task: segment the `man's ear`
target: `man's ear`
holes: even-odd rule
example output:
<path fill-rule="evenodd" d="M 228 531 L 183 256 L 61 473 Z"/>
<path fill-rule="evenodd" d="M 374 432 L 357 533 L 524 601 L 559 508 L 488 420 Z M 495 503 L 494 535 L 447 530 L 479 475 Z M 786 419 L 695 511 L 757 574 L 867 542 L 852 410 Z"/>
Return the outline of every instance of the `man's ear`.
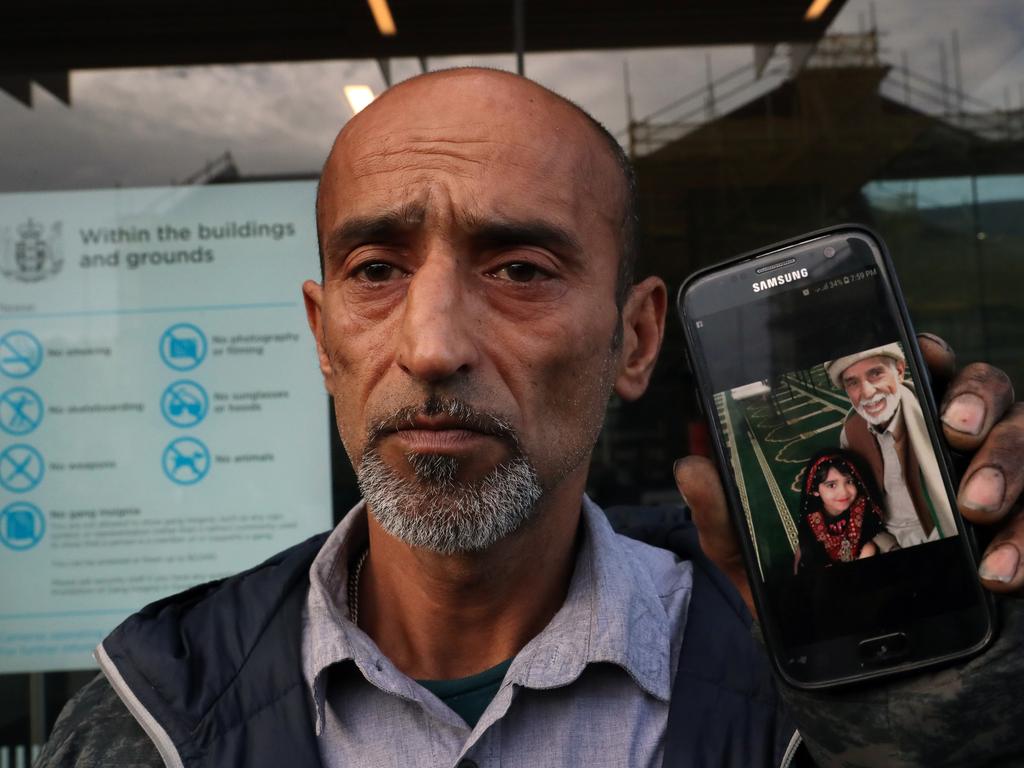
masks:
<path fill-rule="evenodd" d="M 655 365 L 664 335 L 665 319 L 667 303 L 667 289 L 664 282 L 658 277 L 650 277 L 632 287 L 621 314 L 622 336 L 618 372 L 614 387 L 615 392 L 623 399 L 629 401 L 636 400 L 645 392 Z"/>
<path fill-rule="evenodd" d="M 312 280 L 308 280 L 303 283 L 302 289 L 308 324 L 315 340 L 319 362 L 319 366 L 325 381 L 333 372 L 330 361 L 325 349 L 323 334 L 323 288 L 321 284 Z"/>
<path fill-rule="evenodd" d="M 906 365 L 904 361 L 896 359 L 895 362 L 899 380 L 902 382 L 904 378 L 905 374 Z"/>

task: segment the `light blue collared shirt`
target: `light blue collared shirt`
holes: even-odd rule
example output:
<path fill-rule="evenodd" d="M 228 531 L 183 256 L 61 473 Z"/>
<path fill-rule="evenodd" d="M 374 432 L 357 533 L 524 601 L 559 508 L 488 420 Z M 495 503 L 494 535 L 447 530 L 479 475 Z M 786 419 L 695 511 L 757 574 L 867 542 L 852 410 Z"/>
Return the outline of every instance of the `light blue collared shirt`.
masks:
<path fill-rule="evenodd" d="M 349 621 L 346 566 L 352 555 L 366 544 L 366 510 L 362 502 L 350 511 L 329 537 L 311 567 L 303 630 L 303 669 L 312 698 L 321 756 L 325 767 L 448 768 L 467 758 L 480 768 L 563 766 L 661 766 L 670 695 L 692 587 L 692 566 L 668 552 L 615 534 L 601 509 L 584 496 L 582 511 L 583 538 L 565 602 L 548 625 L 516 655 L 496 695 L 473 729 L 440 700 L 396 668 L 369 637 Z"/>

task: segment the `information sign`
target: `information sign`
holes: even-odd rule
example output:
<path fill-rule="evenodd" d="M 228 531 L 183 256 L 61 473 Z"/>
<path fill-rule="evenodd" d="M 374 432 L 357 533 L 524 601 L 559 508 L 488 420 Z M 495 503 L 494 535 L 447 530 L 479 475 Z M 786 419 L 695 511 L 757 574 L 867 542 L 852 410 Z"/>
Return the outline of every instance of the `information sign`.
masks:
<path fill-rule="evenodd" d="M 129 613 L 167 594 L 241 570 L 331 525 L 328 409 L 301 299 L 301 281 L 318 273 L 313 211 L 315 188 L 313 181 L 210 186 L 0 195 L 0 583 L 7 585 L 0 606 L 0 673 L 89 668 L 95 644 Z"/>

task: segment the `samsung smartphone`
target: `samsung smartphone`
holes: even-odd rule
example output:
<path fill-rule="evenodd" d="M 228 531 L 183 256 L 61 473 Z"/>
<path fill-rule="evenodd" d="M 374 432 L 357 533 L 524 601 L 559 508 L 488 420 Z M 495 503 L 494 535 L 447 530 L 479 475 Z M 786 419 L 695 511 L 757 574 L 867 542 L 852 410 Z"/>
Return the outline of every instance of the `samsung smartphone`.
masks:
<path fill-rule="evenodd" d="M 957 513 L 949 457 L 941 440 L 928 378 L 889 258 L 881 240 L 867 229 L 847 224 L 766 248 L 694 274 L 680 289 L 678 304 L 701 402 L 709 421 L 730 504 L 743 543 L 748 572 L 766 641 L 778 671 L 793 686 L 816 688 L 890 674 L 968 655 L 983 648 L 993 636 L 992 600 L 978 582 L 973 538 Z"/>

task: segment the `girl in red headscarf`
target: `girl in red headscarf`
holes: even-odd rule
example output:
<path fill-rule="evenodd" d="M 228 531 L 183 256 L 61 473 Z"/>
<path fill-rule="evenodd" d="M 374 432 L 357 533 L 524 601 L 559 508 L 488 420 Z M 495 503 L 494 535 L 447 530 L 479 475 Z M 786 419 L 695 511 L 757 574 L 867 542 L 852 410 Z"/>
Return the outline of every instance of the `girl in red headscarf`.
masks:
<path fill-rule="evenodd" d="M 860 469 L 861 463 L 857 455 L 843 449 L 828 449 L 815 455 L 808 464 L 802 489 L 801 514 L 798 526 L 799 546 L 795 556 L 794 571 L 799 572 L 872 556 L 879 551 L 872 539 L 884 530 L 881 510 L 864 478 L 869 476 Z"/>

